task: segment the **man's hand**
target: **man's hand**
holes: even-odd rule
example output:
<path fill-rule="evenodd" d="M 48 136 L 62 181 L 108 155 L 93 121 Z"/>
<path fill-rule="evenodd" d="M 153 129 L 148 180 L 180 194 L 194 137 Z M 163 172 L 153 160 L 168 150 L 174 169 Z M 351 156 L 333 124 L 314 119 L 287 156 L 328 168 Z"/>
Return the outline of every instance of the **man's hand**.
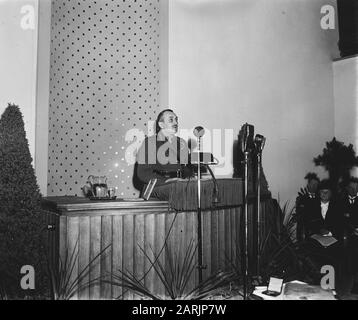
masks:
<path fill-rule="evenodd" d="M 321 235 L 324 236 L 332 236 L 332 233 L 329 231 L 325 229 L 321 229 L 320 232 Z"/>

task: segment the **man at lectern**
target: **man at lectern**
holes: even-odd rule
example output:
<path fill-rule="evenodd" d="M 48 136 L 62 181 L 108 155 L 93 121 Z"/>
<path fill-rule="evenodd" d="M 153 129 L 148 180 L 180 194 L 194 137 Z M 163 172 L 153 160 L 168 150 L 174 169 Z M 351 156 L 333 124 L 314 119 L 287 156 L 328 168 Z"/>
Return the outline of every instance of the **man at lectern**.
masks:
<path fill-rule="evenodd" d="M 187 143 L 181 138 L 176 136 L 178 129 L 178 116 L 170 109 L 165 109 L 159 113 L 156 122 L 156 134 L 145 139 L 137 153 L 136 174 L 138 178 L 144 185 L 143 191 L 151 179 L 157 179 L 156 186 L 161 186 L 180 179 L 190 177 L 193 173 L 188 163 L 189 155 L 189 151 Z M 165 195 L 160 197 L 164 200 L 166 197 Z M 154 192 L 153 196 L 156 196 Z"/>

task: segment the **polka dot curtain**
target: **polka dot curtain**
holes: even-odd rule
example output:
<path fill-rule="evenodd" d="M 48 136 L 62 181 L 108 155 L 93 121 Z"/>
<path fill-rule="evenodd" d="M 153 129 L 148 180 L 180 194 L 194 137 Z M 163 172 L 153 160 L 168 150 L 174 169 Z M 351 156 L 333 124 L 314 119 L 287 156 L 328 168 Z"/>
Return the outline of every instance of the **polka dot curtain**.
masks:
<path fill-rule="evenodd" d="M 53 0 L 52 4 L 49 132 L 49 154 L 48 195 L 83 195 L 81 188 L 85 183 L 89 175 L 105 175 L 109 186 L 116 187 L 118 197 L 134 197 L 139 194 L 133 185 L 133 162 L 129 161 L 126 153 L 136 140 L 133 134 L 127 134 L 135 129 L 148 135 L 159 108 L 159 0 Z"/>

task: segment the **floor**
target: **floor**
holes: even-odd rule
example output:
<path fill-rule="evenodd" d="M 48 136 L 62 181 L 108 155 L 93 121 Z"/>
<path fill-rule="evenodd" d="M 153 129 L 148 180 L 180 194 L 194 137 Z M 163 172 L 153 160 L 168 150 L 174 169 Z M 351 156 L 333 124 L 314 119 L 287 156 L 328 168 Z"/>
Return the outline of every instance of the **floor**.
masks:
<path fill-rule="evenodd" d="M 351 291 L 353 286 L 353 282 L 354 282 L 352 277 L 342 277 L 344 278 L 339 281 L 337 281 L 337 293 L 340 300 L 358 300 L 358 292 L 356 293 L 352 293 Z M 357 281 L 358 279 L 357 279 L 355 280 L 356 284 L 356 288 L 358 286 L 358 282 Z"/>
<path fill-rule="evenodd" d="M 336 282 L 336 288 L 337 296 L 336 296 L 338 300 L 358 300 L 358 291 L 357 293 L 353 293 L 351 292 L 353 285 L 353 278 L 351 277 L 346 276 L 339 279 Z M 213 299 L 218 299 L 239 300 L 243 300 L 242 292 L 242 288 L 238 288 L 228 288 L 219 296 L 214 297 Z M 256 299 L 256 297 L 249 297 L 250 300 Z M 356 279 L 357 285 L 358 287 L 358 279 Z M 237 294 L 240 293 L 242 294 Z"/>

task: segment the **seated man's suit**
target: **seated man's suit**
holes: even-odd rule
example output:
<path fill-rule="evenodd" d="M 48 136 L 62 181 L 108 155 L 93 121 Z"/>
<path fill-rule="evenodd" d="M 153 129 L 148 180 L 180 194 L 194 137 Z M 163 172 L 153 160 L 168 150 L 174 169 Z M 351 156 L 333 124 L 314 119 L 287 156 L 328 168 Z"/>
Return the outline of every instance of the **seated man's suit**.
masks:
<path fill-rule="evenodd" d="M 328 202 L 324 210 L 325 205 L 321 203 L 320 199 L 311 199 L 305 203 L 304 224 L 306 236 L 306 244 L 312 259 L 318 264 L 318 268 L 324 265 L 330 265 L 334 266 L 337 272 L 341 268 L 342 256 L 343 220 L 341 211 L 338 203 L 332 200 Z M 310 237 L 312 234 L 319 234 L 321 235 L 329 233 L 339 241 L 328 247 L 324 247 Z"/>
<path fill-rule="evenodd" d="M 354 274 L 358 272 L 358 235 L 355 231 L 358 227 L 358 197 L 350 197 L 347 193 L 342 199 L 340 204 L 341 210 L 344 216 L 343 231 L 344 237 L 345 251 L 348 270 L 347 270 L 350 274 Z"/>
<path fill-rule="evenodd" d="M 332 233 L 333 236 L 340 240 L 342 239 L 342 215 L 341 210 L 338 203 L 332 200 L 328 204 L 328 210 L 323 218 L 322 211 L 322 204 L 318 198 L 312 199 L 306 200 L 305 206 L 304 219 L 306 234 L 309 236 L 313 234 L 320 234 L 322 230 L 326 230 Z"/>

